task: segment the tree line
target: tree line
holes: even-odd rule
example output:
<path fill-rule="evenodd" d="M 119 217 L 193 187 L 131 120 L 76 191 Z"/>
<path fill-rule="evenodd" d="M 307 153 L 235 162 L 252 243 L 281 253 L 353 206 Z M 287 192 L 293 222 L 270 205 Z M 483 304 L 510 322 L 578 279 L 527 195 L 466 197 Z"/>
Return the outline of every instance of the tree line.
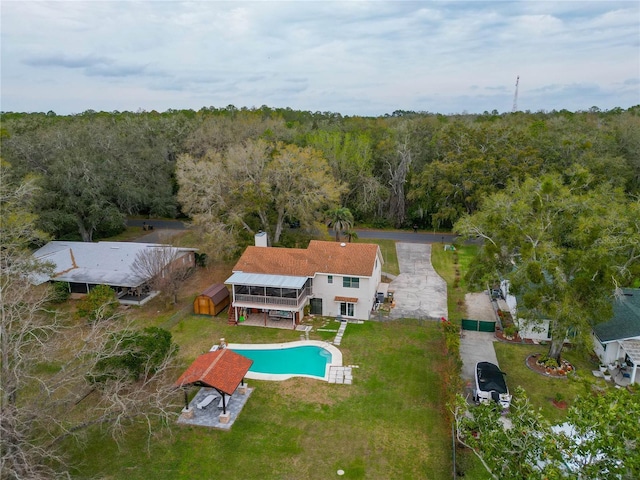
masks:
<path fill-rule="evenodd" d="M 640 193 L 640 106 L 602 111 L 594 107 L 588 111 L 517 112 L 508 114 L 454 115 L 399 111 L 384 117 L 348 117 L 329 112 L 309 112 L 265 107 L 248 109 L 231 107 L 159 112 L 88 112 L 64 117 L 51 113 L 2 113 L 2 158 L 11 165 L 10 175 L 16 179 L 35 176 L 39 189 L 34 212 L 38 217 L 38 227 L 59 239 L 95 240 L 123 229 L 126 216 L 189 217 L 219 244 L 224 238 L 230 246 L 257 230 L 267 231 L 271 244 L 286 244 L 286 227 L 293 224 L 310 230 L 331 209 L 348 208 L 359 225 L 402 228 L 415 225 L 424 229 L 450 229 L 463 215 L 476 213 L 485 197 L 506 189 L 509 181 L 549 174 L 571 176 L 576 168 L 587 170 L 595 183 L 608 184 L 630 196 Z"/>

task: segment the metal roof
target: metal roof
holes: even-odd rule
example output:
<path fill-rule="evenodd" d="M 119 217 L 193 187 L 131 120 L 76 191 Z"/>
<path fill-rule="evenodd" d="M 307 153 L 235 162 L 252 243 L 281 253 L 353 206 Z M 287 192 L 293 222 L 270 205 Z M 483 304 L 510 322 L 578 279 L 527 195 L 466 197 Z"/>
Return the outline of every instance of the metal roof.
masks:
<path fill-rule="evenodd" d="M 158 244 L 126 242 L 99 242 L 95 243 L 83 242 L 52 241 L 35 252 L 34 256 L 40 261 L 53 263 L 54 267 L 54 275 L 50 278 L 42 275 L 33 281 L 38 284 L 51 279 L 73 283 L 103 284 L 115 286 L 130 287 L 136 287 L 148 280 L 134 273 L 132 266 L 140 252 L 153 248 L 171 248 L 177 257 L 188 251 L 193 251 L 197 249 L 180 248 Z"/>
<path fill-rule="evenodd" d="M 225 282 L 225 284 L 236 284 L 252 286 L 274 287 L 285 288 L 299 289 L 303 287 L 308 279 L 308 277 L 303 277 L 279 275 L 259 274 L 254 273 L 234 272 Z"/>

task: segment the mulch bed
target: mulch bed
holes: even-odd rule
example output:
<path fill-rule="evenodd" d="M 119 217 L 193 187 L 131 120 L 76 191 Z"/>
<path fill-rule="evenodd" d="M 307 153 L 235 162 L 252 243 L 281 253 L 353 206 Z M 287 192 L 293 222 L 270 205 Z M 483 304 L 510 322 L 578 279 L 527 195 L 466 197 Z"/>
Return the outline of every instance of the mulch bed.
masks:
<path fill-rule="evenodd" d="M 565 379 L 567 378 L 567 372 L 575 371 L 575 367 L 565 360 L 562 360 L 563 365 L 563 369 L 552 369 L 548 368 L 544 365 L 539 365 L 537 361 L 540 355 L 538 354 L 532 354 L 527 357 L 525 362 L 528 368 L 533 371 L 539 374 L 547 377 Z"/>
<path fill-rule="evenodd" d="M 496 330 L 495 333 L 495 337 L 500 341 L 508 343 L 529 344 L 536 344 L 530 339 L 521 339 L 517 333 L 515 337 L 513 337 L 509 338 L 505 337 L 503 331 L 501 330 Z"/>

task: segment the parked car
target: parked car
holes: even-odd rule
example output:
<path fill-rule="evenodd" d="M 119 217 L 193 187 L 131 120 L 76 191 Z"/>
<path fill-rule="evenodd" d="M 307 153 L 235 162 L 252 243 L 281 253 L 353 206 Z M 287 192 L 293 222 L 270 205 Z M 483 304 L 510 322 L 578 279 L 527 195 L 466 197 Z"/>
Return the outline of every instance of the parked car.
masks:
<path fill-rule="evenodd" d="M 487 403 L 493 400 L 505 409 L 509 408 L 512 396 L 509 393 L 504 377 L 506 374 L 502 372 L 498 366 L 489 362 L 477 362 L 475 370 L 475 389 L 473 394 L 473 398 L 476 403 Z"/>

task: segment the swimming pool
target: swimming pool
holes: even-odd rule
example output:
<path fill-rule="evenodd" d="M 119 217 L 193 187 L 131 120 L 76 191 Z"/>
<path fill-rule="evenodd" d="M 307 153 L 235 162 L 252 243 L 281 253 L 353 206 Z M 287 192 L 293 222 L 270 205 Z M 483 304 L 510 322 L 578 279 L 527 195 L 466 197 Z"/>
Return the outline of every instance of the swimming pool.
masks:
<path fill-rule="evenodd" d="M 342 354 L 336 347 L 325 342 L 310 340 L 276 344 L 230 344 L 226 347 L 237 353 L 253 360 L 253 364 L 245 378 L 265 380 L 285 380 L 297 376 L 328 380 L 329 376 L 329 370 L 331 366 L 342 366 Z"/>

